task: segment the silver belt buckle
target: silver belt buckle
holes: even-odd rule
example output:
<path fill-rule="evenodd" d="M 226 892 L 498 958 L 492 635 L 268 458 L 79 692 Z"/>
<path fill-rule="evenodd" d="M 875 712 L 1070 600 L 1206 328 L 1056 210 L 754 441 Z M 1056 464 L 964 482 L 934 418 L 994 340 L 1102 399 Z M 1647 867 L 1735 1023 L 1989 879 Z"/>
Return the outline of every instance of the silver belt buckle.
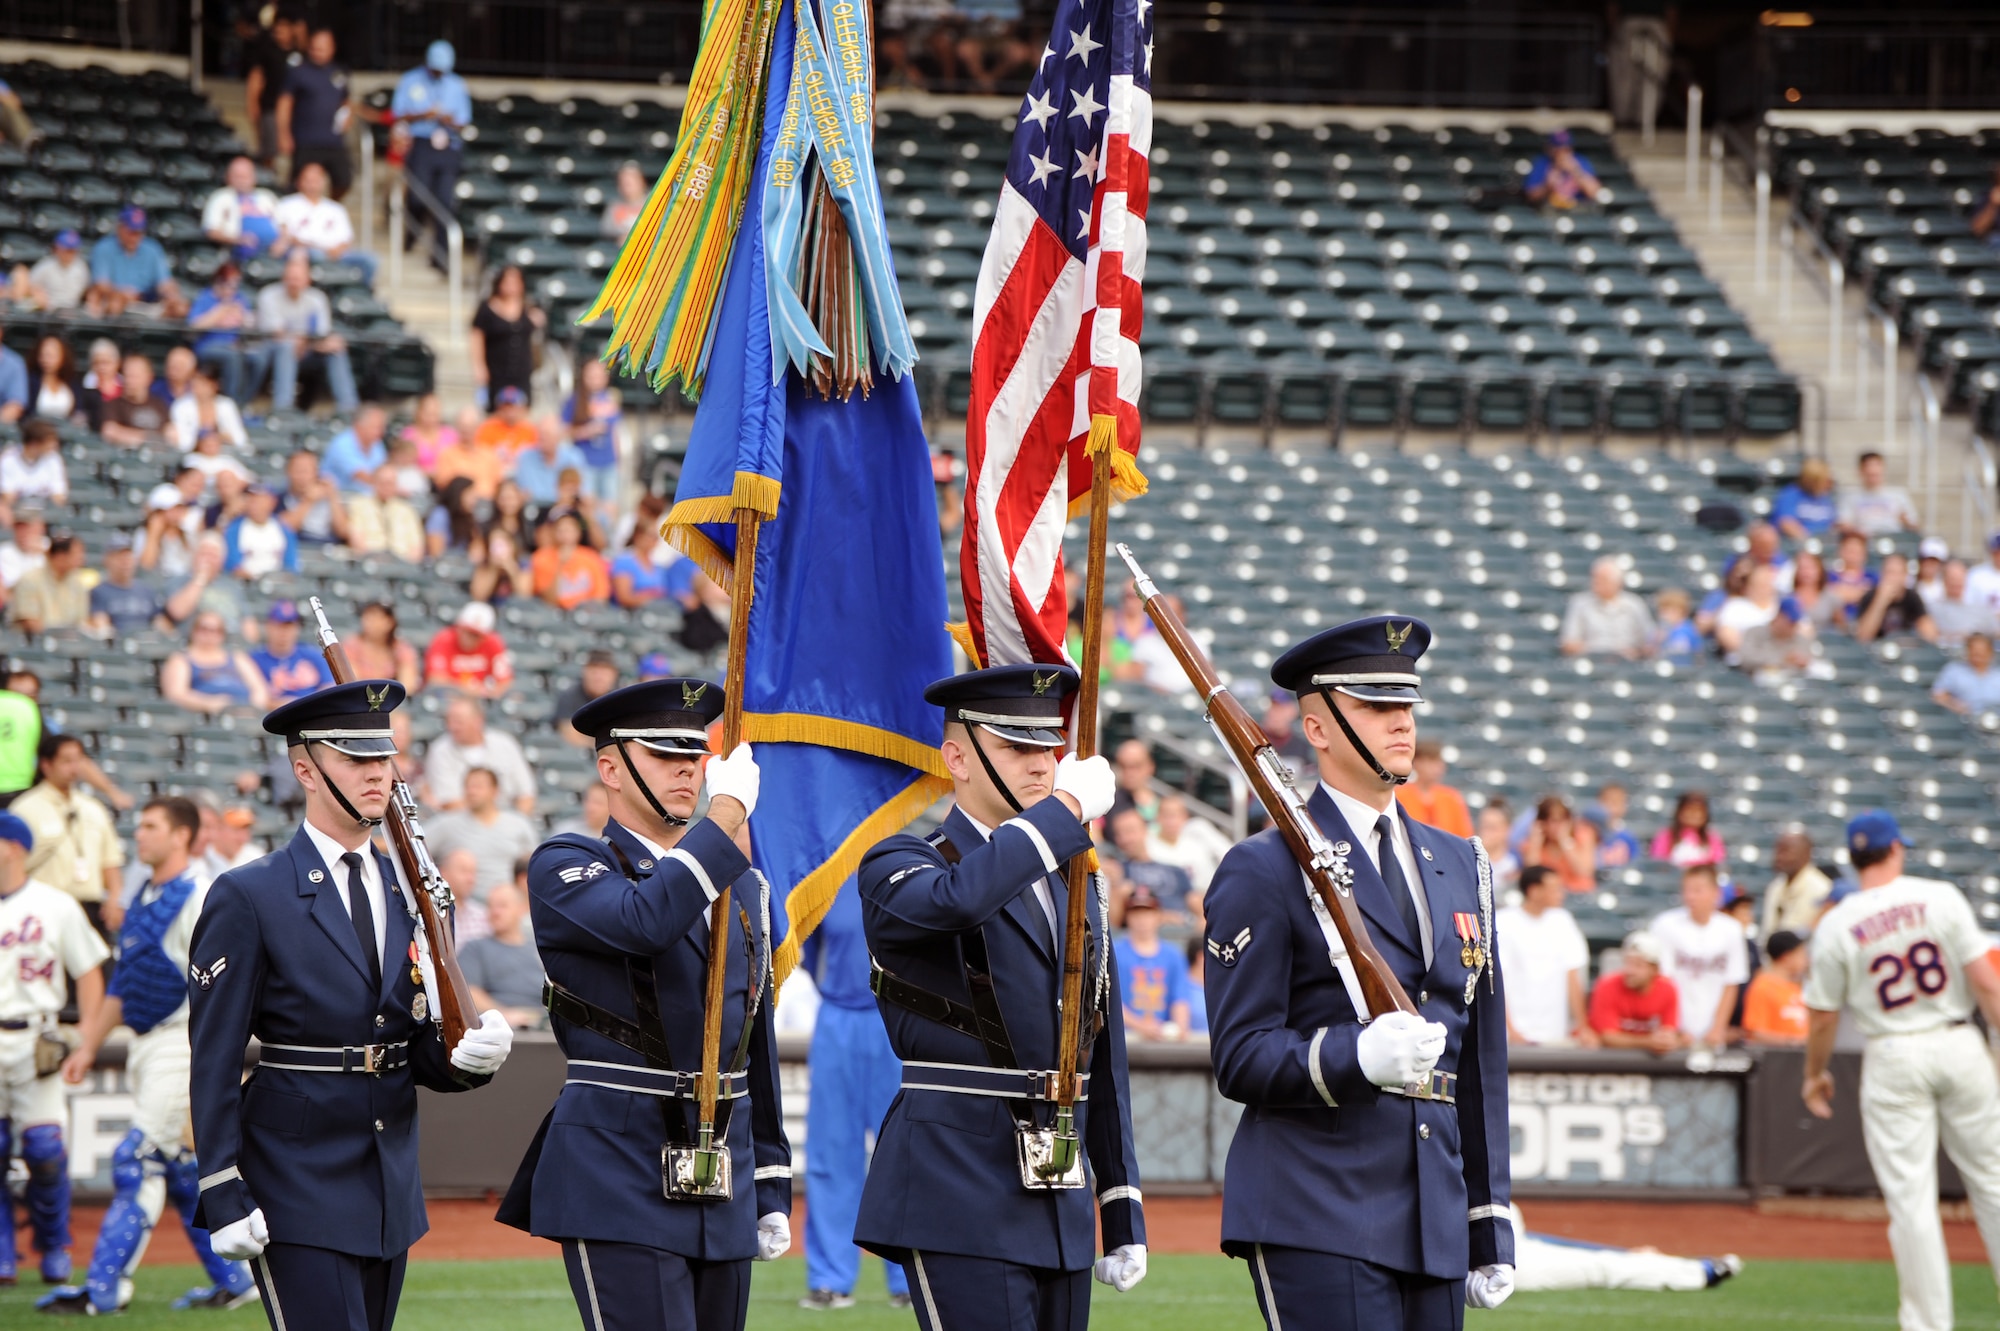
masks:
<path fill-rule="evenodd" d="M 360 1070 L 365 1074 L 378 1075 L 386 1068 L 387 1046 L 379 1044 L 371 1044 L 359 1047 L 362 1058 Z"/>
<path fill-rule="evenodd" d="M 1449 1104 L 1455 1104 L 1455 1085 L 1458 1074 L 1434 1069 L 1423 1081 L 1406 1083 L 1400 1092 L 1407 1098 L 1436 1101 Z"/>

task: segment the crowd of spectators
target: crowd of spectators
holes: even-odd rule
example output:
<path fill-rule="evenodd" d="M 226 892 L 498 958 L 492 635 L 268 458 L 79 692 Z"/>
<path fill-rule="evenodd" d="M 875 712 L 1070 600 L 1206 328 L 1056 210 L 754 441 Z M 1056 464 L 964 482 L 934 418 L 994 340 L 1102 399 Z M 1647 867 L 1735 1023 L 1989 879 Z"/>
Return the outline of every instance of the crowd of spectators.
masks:
<path fill-rule="evenodd" d="M 1806 459 L 1796 480 L 1776 495 L 1768 519 L 1748 526 L 1742 552 L 1723 572 L 1719 586 L 1699 598 L 1678 586 L 1658 590 L 1651 606 L 1629 586 L 1628 561 L 1609 554 L 1592 563 L 1589 588 L 1571 596 L 1558 629 L 1559 647 L 1567 655 L 1686 661 L 1713 654 L 1765 683 L 1826 672 L 1820 644 L 1830 634 L 1845 634 L 1861 642 L 1907 637 L 1938 646 L 1956 657 L 1937 676 L 1932 695 L 1943 705 L 1968 716 L 2000 709 L 2000 673 L 1992 670 L 1993 638 L 2000 630 L 2000 532 L 1990 540 L 1982 558 L 1969 566 L 1934 535 L 1918 540 L 1916 561 L 1893 549 L 1876 555 L 1878 540 L 1920 532 L 1920 520 L 1907 490 L 1887 483 L 1881 454 L 1862 455 L 1853 486 L 1837 487 L 1824 461 Z"/>

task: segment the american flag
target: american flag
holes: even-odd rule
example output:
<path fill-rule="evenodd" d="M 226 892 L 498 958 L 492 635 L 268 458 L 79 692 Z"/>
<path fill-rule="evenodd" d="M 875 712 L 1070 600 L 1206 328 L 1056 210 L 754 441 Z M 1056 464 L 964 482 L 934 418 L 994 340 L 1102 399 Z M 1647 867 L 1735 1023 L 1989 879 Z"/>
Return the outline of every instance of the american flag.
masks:
<path fill-rule="evenodd" d="M 1152 134 L 1150 0 L 1063 0 L 1022 107 L 975 295 L 971 396 L 967 422 L 967 510 L 960 559 L 969 627 L 980 665 L 1064 661 L 1067 593 L 1060 542 L 1072 508 L 1087 507 L 1091 468 L 1084 449 L 1093 415 L 1116 419 L 1122 496 L 1144 489 L 1131 460 L 1139 445 L 1141 282 L 1147 249 L 1145 219 Z"/>

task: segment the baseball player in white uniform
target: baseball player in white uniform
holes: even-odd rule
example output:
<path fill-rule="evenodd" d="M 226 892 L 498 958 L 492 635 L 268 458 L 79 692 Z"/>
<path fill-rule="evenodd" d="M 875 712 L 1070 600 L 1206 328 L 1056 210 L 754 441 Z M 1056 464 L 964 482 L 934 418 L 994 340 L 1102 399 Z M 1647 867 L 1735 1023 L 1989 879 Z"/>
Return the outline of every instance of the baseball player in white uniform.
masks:
<path fill-rule="evenodd" d="M 58 1285 L 70 1275 L 70 1179 L 63 1132 L 68 1110 L 61 1084 L 46 1060 L 38 1067 L 37 1044 L 45 1034 L 53 1035 L 66 998 L 66 978 L 75 980 L 80 1014 L 88 1021 L 100 1007 L 105 990 L 101 966 L 110 954 L 74 896 L 26 876 L 25 864 L 35 838 L 19 816 L 0 811 L 0 1120 L 9 1125 L 0 1134 L 0 1157 L 17 1148 L 28 1170 L 26 1199 L 44 1282 Z M 16 1264 L 11 1200 L 0 1238 L 0 1286 L 16 1283 Z"/>
<path fill-rule="evenodd" d="M 1691 1258 L 1668 1255 L 1653 1249 L 1627 1249 L 1529 1232 L 1518 1204 L 1508 1208 L 1515 1235 L 1517 1289 L 1526 1292 L 1602 1289 L 1664 1292 L 1697 1291 L 1712 1288 L 1740 1273 L 1744 1265 L 1734 1253 L 1712 1258 Z"/>
<path fill-rule="evenodd" d="M 137 856 L 150 876 L 130 902 L 120 925 L 120 960 L 103 1004 L 81 1024 L 79 1046 L 62 1065 L 65 1080 L 78 1085 L 87 1077 L 108 1034 L 122 1023 L 133 1033 L 127 1047 L 126 1078 L 134 1103 L 131 1128 L 112 1156 L 113 1200 L 104 1218 L 84 1285 L 65 1285 L 39 1300 L 36 1307 L 48 1313 L 115 1313 L 133 1299 L 133 1277 L 167 1201 L 172 1201 L 212 1284 L 188 1291 L 174 1307 L 234 1307 L 256 1300 L 254 1281 L 246 1264 L 217 1257 L 206 1232 L 194 1224 L 201 1170 L 184 1141 L 190 1114 L 190 1059 L 188 989 L 190 944 L 210 880 L 190 860 L 202 823 L 195 803 L 172 795 L 145 804 L 133 835 Z"/>
<path fill-rule="evenodd" d="M 1830 909 L 1814 930 L 1804 1000 L 1811 1013 L 1802 1097 L 1814 1116 L 1830 1119 L 1833 1080 L 1828 1068 L 1841 1009 L 1848 1008 L 1867 1040 L 1859 1091 L 1866 1150 L 1890 1217 L 1889 1234 L 1899 1280 L 1901 1331 L 1949 1331 L 1954 1322 L 1950 1272 L 1938 1206 L 1937 1152 L 1940 1140 L 1964 1179 L 1983 1241 L 2000 1281 L 2000 1082 L 1984 1039 L 1969 1022 L 1975 1000 L 1993 1027 L 2000 1030 L 2000 977 L 1986 958 L 1987 942 L 1961 890 L 1947 882 L 1904 876 L 1906 844 L 1890 813 L 1871 809 L 1848 822 L 1846 843 L 1861 889 Z"/>

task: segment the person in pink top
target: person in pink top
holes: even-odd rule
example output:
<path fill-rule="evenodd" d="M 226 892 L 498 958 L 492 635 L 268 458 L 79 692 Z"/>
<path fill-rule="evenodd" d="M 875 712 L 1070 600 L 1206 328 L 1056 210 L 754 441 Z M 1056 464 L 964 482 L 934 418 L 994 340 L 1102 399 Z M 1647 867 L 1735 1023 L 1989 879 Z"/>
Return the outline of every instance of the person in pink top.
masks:
<path fill-rule="evenodd" d="M 1707 795 L 1700 791 L 1686 791 L 1679 796 L 1671 824 L 1660 831 L 1652 841 L 1649 854 L 1652 859 L 1669 862 L 1679 868 L 1702 864 L 1722 865 L 1727 861 L 1723 840 L 1710 826 L 1710 807 Z"/>

